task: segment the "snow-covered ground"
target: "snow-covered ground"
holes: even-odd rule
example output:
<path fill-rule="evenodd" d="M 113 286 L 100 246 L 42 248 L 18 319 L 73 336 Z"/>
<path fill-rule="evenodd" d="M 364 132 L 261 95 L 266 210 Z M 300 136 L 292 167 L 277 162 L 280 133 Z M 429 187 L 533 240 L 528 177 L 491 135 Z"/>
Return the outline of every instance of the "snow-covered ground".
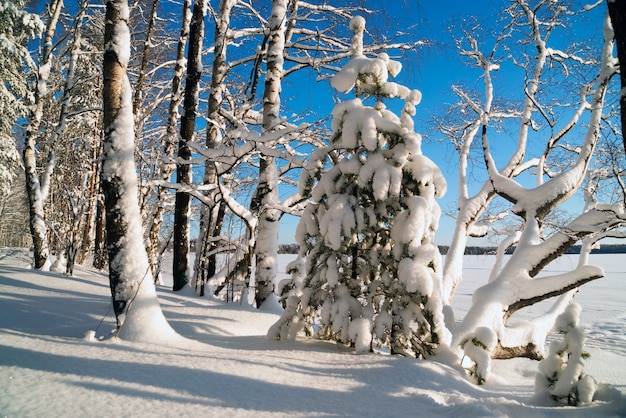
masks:
<path fill-rule="evenodd" d="M 174 294 L 165 287 L 159 287 L 159 298 L 166 317 L 178 332 L 189 339 L 176 342 L 178 346 L 135 344 L 111 338 L 114 324 L 107 276 L 78 266 L 74 277 L 35 272 L 28 268 L 29 259 L 22 250 L 0 248 L 0 417 L 66 417 L 269 416 L 351 416 L 418 417 L 449 416 L 539 417 L 548 416 L 587 417 L 596 416 L 626 416 L 626 270 L 621 255 L 592 255 L 591 261 L 605 268 L 606 277 L 584 286 L 575 299 L 583 305 L 582 320 L 589 338 L 587 348 L 592 356 L 586 363 L 586 371 L 602 384 L 597 402 L 584 406 L 555 408 L 533 398 L 536 362 L 522 359 L 495 363 L 496 377 L 485 387 L 470 383 L 458 370 L 440 363 L 377 354 L 357 355 L 343 347 L 319 341 L 275 342 L 267 339 L 264 333 L 278 317 L 279 307 L 260 312 L 248 307 L 194 296 L 190 291 Z M 465 278 L 457 294 L 455 310 L 458 319 L 468 310 L 472 290 L 486 281 L 492 256 L 467 256 Z M 565 271 L 576 263 L 572 255 L 549 269 Z M 283 266 L 293 257 L 281 256 Z"/>

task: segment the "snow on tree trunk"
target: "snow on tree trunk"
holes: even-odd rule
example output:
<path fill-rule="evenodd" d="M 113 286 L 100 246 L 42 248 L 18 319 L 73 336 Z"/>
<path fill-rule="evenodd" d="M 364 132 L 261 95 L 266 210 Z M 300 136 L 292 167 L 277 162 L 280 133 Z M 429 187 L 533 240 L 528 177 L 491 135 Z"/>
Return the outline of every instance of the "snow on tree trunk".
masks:
<path fill-rule="evenodd" d="M 183 4 L 181 29 L 177 47 L 176 63 L 172 83 L 172 93 L 169 106 L 164 151 L 164 158 L 160 174 L 160 180 L 168 181 L 176 169 L 176 164 L 173 163 L 176 145 L 179 141 L 178 129 L 179 109 L 183 95 L 182 80 L 185 73 L 185 52 L 191 17 L 191 0 L 185 0 Z M 160 282 L 161 260 L 160 253 L 160 241 L 159 236 L 164 217 L 166 192 L 163 187 L 159 187 L 156 198 L 156 203 L 149 230 L 147 248 L 152 272 L 155 282 Z"/>
<path fill-rule="evenodd" d="M 274 282 L 277 272 L 278 241 L 280 213 L 276 208 L 280 201 L 278 191 L 278 175 L 275 161 L 273 157 L 266 155 L 260 155 L 259 181 L 251 207 L 258 217 L 258 225 L 256 230 L 255 251 L 256 260 L 255 279 L 255 297 L 256 305 L 259 309 L 264 302 L 274 290 Z M 267 134 L 275 131 L 280 120 L 280 99 L 281 83 L 283 72 L 283 57 L 285 45 L 285 23 L 287 12 L 288 0 L 274 0 L 271 15 L 268 23 L 269 33 L 263 101 L 263 133 Z"/>
<path fill-rule="evenodd" d="M 34 93 L 35 100 L 30 112 L 25 138 L 25 143 L 23 151 L 23 157 L 26 179 L 27 192 L 29 200 L 30 222 L 31 235 L 33 241 L 34 265 L 36 269 L 48 269 L 50 265 L 48 242 L 48 230 L 45 220 L 44 205 L 49 187 L 49 183 L 54 165 L 54 156 L 52 151 L 49 156 L 46 171 L 40 179 L 37 173 L 36 150 L 36 141 L 39 131 L 43 114 L 44 99 L 47 94 L 47 83 L 50 74 L 54 32 L 63 6 L 63 0 L 53 0 L 50 5 L 51 15 L 46 27 L 42 54 L 37 73 L 37 83 Z"/>
<path fill-rule="evenodd" d="M 215 161 L 207 160 L 205 167 L 204 180 L 205 185 L 214 186 L 213 190 L 209 191 L 211 206 L 202 206 L 202 214 L 198 239 L 192 287 L 197 288 L 199 283 L 200 295 L 204 295 L 204 287 L 206 283 L 216 272 L 216 251 L 219 243 L 216 238 L 220 233 L 225 210 L 224 204 L 217 199 L 218 165 Z M 228 34 L 231 12 L 238 0 L 221 0 L 219 11 L 215 28 L 213 62 L 210 92 L 208 102 L 208 119 L 209 123 L 207 129 L 206 145 L 208 149 L 217 149 L 222 143 L 223 119 L 220 114 L 225 90 L 225 81 L 227 73 L 226 58 L 227 47 L 229 39 Z"/>
<path fill-rule="evenodd" d="M 312 333 L 311 323 L 320 327 L 316 337 L 354 344 L 358 351 L 369 351 L 372 345 L 385 344 L 393 353 L 422 358 L 435 354 L 439 346 L 449 344 L 450 334 L 444 325 L 441 280 L 441 260 L 434 238 L 441 212 L 435 198 L 446 193 L 446 182 L 437 166 L 421 153 L 421 136 L 414 132 L 413 119 L 422 93 L 387 80 L 400 71 L 401 65 L 383 53 L 374 59 L 363 56 L 362 38 L 365 24 L 363 17 L 354 17 L 350 25 L 354 33 L 352 49 L 354 57 L 331 80 L 332 86 L 343 93 L 355 88 L 357 96 L 372 96 L 376 98 L 375 107 L 367 106 L 358 98 L 338 104 L 333 111 L 333 148 L 341 157 L 340 161 L 322 175 L 312 191 L 312 202 L 306 208 L 297 229 L 297 241 L 301 247 L 301 256 L 306 256 L 305 276 L 301 286 L 286 299 L 287 306 L 279 321 L 272 326 L 268 335 L 277 339 L 293 338 L 302 329 Z M 385 107 L 382 99 L 403 98 L 404 106 L 399 117 Z M 311 181 L 305 169 L 300 187 L 307 187 Z"/>
<path fill-rule="evenodd" d="M 69 108 L 72 89 L 75 83 L 75 71 L 80 51 L 81 37 L 81 31 L 85 9 L 83 8 L 79 13 L 76 26 L 73 31 L 73 37 L 70 52 L 70 59 L 66 71 L 65 80 L 57 125 L 52 133 L 50 142 L 54 145 L 61 138 L 65 132 L 66 124 Z M 71 277 L 73 274 L 73 268 L 78 250 L 80 246 L 80 239 L 79 226 L 84 210 L 84 202 L 78 202 L 76 196 L 72 196 L 72 192 L 67 189 L 68 199 L 70 201 L 72 230 L 68 235 L 65 245 L 66 260 L 67 260 L 65 273 Z M 78 199 L 83 200 L 81 195 Z"/>
<path fill-rule="evenodd" d="M 132 91 L 126 72 L 130 54 L 130 34 L 128 26 L 128 5 L 126 0 L 113 0 L 106 3 L 106 22 L 104 38 L 105 46 L 103 68 L 104 83 L 103 92 L 105 133 L 101 185 L 105 200 L 106 214 L 107 244 L 109 259 L 109 275 L 114 311 L 117 318 L 120 338 L 133 341 L 159 342 L 177 335 L 171 328 L 163 316 L 157 298 L 143 241 L 142 223 L 139 207 L 136 169 L 134 159 L 134 121 L 132 109 Z"/>
<path fill-rule="evenodd" d="M 202 42 L 204 34 L 204 20 L 207 6 L 205 0 L 198 0 L 194 3 L 190 27 L 188 53 L 188 60 L 184 101 L 184 109 L 181 121 L 181 136 L 179 144 L 176 182 L 182 186 L 189 186 L 192 182 L 192 176 L 190 164 L 186 162 L 192 158 L 191 149 L 187 142 L 194 140 L 195 122 L 199 99 L 199 86 L 202 70 Z M 189 193 L 179 189 L 176 194 L 174 228 L 173 290 L 177 291 L 183 288 L 189 281 L 189 254 L 191 197 Z"/>

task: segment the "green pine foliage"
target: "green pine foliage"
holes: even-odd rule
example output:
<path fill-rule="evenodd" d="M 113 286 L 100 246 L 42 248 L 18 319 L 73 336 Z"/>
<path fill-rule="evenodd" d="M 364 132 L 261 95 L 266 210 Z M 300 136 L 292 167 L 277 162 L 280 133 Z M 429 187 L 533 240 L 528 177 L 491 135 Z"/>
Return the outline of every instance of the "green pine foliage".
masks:
<path fill-rule="evenodd" d="M 11 184 L 21 164 L 19 153 L 16 146 L 14 127 L 19 118 L 26 114 L 26 107 L 30 102 L 28 84 L 34 65 L 26 46 L 29 39 L 38 35 L 43 30 L 43 25 L 38 16 L 28 13 L 23 10 L 25 2 L 13 0 L 0 0 L 0 65 L 0 79 L 4 81 L 0 85 L 0 197 L 5 196 L 10 192 Z"/>
<path fill-rule="evenodd" d="M 356 35 L 353 41 L 354 58 L 330 82 L 336 89 L 346 92 L 354 88 L 357 97 L 338 104 L 333 111 L 333 133 L 331 147 L 313 156 L 301 180 L 301 188 L 312 188 L 312 200 L 305 209 L 298 227 L 296 238 L 306 262 L 302 284 L 294 288 L 284 300 L 286 308 L 280 319 L 269 331 L 271 338 L 292 339 L 301 331 L 326 339 L 354 346 L 358 352 L 368 352 L 374 347 L 383 347 L 391 353 L 423 358 L 435 354 L 437 347 L 449 339 L 444 326 L 440 293 L 440 255 L 434 242 L 440 211 L 435 199 L 445 193 L 446 183 L 436 165 L 421 153 L 421 137 L 414 132 L 412 117 L 421 98 L 421 92 L 388 81 L 388 75 L 395 76 L 400 70 L 400 64 L 383 54 L 371 59 L 362 55 L 361 35 L 364 23 L 363 18 L 355 18 L 350 24 Z M 404 103 L 400 116 L 386 108 L 385 101 L 401 99 Z M 333 156 L 334 164 L 324 173 L 322 169 L 327 156 Z"/>

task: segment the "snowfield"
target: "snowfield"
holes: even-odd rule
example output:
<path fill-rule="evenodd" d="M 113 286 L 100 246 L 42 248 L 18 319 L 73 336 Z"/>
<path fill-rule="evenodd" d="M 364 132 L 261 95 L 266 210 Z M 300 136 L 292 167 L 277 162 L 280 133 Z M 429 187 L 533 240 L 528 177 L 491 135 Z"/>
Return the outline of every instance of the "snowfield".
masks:
<path fill-rule="evenodd" d="M 626 416 L 626 270 L 621 255 L 591 255 L 591 262 L 604 268 L 606 277 L 584 286 L 575 299 L 583 308 L 581 319 L 588 336 L 586 348 L 591 354 L 584 369 L 602 385 L 593 403 L 577 407 L 556 407 L 544 399 L 534 399 L 534 380 L 538 363 L 523 359 L 495 362 L 495 375 L 486 386 L 475 386 L 458 369 L 442 363 L 375 354 L 356 355 L 346 347 L 318 341 L 276 342 L 267 339 L 266 331 L 280 316 L 279 306 L 261 311 L 237 303 L 229 304 L 210 298 L 199 298 L 189 290 L 173 294 L 166 285 L 158 288 L 159 299 L 168 322 L 186 339 L 166 338 L 158 345 L 130 343 L 111 337 L 115 326 L 107 275 L 77 266 L 74 277 L 32 271 L 29 266 L 31 260 L 23 250 L 0 248 L 0 417 L 153 417 L 184 416 L 327 417 L 351 416 L 418 417 L 449 416 L 528 417 L 561 416 L 573 417 Z M 486 282 L 493 256 L 466 256 L 463 281 L 454 302 L 457 321 L 469 308 L 472 290 Z M 548 268 L 549 272 L 567 271 L 576 265 L 575 256 L 568 256 Z M 294 256 L 280 256 L 281 271 Z"/>

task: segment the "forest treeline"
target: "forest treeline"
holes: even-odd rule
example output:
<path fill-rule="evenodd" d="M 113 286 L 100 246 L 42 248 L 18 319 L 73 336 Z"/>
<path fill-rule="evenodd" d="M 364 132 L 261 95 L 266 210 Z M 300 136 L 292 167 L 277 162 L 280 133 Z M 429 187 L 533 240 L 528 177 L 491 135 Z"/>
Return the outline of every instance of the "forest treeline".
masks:
<path fill-rule="evenodd" d="M 591 254 L 626 254 L 626 245 L 622 244 L 603 244 L 601 247 L 592 249 Z M 466 255 L 495 255 L 497 251 L 497 247 L 493 246 L 467 246 L 464 253 Z M 279 244 L 279 254 L 298 254 L 300 247 L 296 244 Z M 576 244 L 566 251 L 566 254 L 580 254 L 582 247 Z M 439 245 L 438 248 L 441 255 L 446 255 L 450 247 Z M 510 249 L 506 253 L 511 254 L 514 249 Z"/>

